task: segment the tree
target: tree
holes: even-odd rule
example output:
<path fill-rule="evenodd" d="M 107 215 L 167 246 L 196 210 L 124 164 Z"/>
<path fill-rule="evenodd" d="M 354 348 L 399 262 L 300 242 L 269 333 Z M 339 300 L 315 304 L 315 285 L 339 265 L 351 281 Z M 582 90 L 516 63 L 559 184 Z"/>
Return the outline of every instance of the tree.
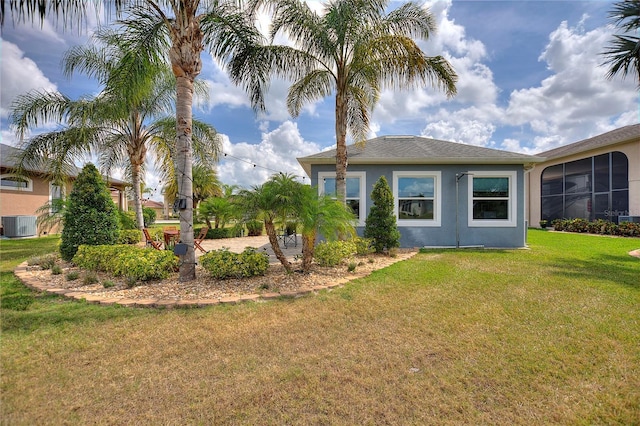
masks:
<path fill-rule="evenodd" d="M 141 230 L 144 226 L 141 191 L 145 160 L 149 149 L 156 153 L 156 162 L 168 175 L 172 173 L 171 153 L 175 148 L 175 119 L 166 116 L 172 109 L 172 102 L 175 94 L 174 81 L 165 63 L 149 63 L 145 57 L 125 50 L 118 33 L 103 28 L 94 35 L 94 44 L 72 48 L 65 56 L 63 61 L 66 74 L 71 76 L 76 69 L 97 78 L 103 88 L 100 95 L 72 100 L 62 94 L 54 92 L 33 92 L 17 97 L 12 106 L 11 121 L 18 135 L 22 140 L 29 128 L 37 126 L 40 121 L 54 120 L 67 123 L 61 130 L 42 134 L 26 142 L 20 161 L 23 168 L 27 165 L 49 171 L 56 180 L 62 180 L 75 160 L 93 150 L 99 154 L 99 164 L 108 176 L 113 167 L 120 166 L 126 169 L 131 178 L 137 225 Z M 217 157 L 219 143 L 215 130 L 209 125 L 198 122 L 195 126 L 194 144 L 197 148 L 198 159 L 205 159 L 211 168 Z M 136 65 L 140 75 L 137 79 L 117 79 L 118 68 Z"/>
<path fill-rule="evenodd" d="M 394 197 L 385 177 L 381 176 L 376 183 L 372 192 L 371 197 L 373 204 L 365 222 L 364 237 L 373 239 L 373 246 L 376 253 L 381 253 L 386 250 L 400 246 L 400 234 L 397 228 L 396 219 L 394 213 Z"/>
<path fill-rule="evenodd" d="M 302 267 L 304 272 L 308 272 L 313 261 L 317 236 L 321 235 L 328 240 L 356 235 L 354 226 L 356 219 L 352 210 L 344 204 L 328 196 L 319 195 L 316 188 L 300 184 L 299 191 L 293 202 L 294 209 L 297 221 L 301 229 L 302 241 Z"/>
<path fill-rule="evenodd" d="M 271 52 L 269 68 L 272 73 L 295 81 L 288 92 L 287 106 L 291 116 L 298 117 L 304 105 L 335 93 L 336 171 L 336 188 L 338 200 L 346 203 L 347 133 L 357 142 L 365 141 L 369 128 L 370 115 L 378 99 L 381 88 L 405 88 L 420 87 L 428 83 L 445 91 L 448 97 L 455 94 L 457 77 L 452 67 L 442 56 L 427 57 L 411 37 L 427 40 L 436 28 L 433 18 L 428 10 L 410 1 L 385 15 L 388 0 L 335 0 L 328 3 L 322 15 L 317 14 L 302 0 L 263 0 L 273 10 L 272 40 L 280 33 L 286 34 L 296 45 L 265 48 Z"/>
<path fill-rule="evenodd" d="M 199 164 L 195 164 L 192 169 L 193 189 L 193 203 L 196 208 L 202 200 L 212 197 L 217 197 L 222 195 L 222 184 L 218 179 L 216 170 L 206 165 Z M 169 182 L 163 189 L 165 196 L 168 200 L 176 200 L 178 192 L 178 183 L 175 173 L 164 178 L 165 181 Z"/>
<path fill-rule="evenodd" d="M 606 58 L 604 64 L 609 64 L 609 69 L 607 77 L 611 79 L 617 74 L 621 74 L 623 78 L 633 71 L 640 87 L 640 37 L 629 33 L 637 34 L 640 27 L 640 0 L 627 0 L 614 3 L 609 15 L 612 23 L 625 34 L 615 34 L 607 49 L 603 54 Z"/>
<path fill-rule="evenodd" d="M 294 208 L 293 203 L 296 198 L 301 184 L 295 180 L 291 175 L 276 174 L 263 184 L 258 186 L 254 186 L 252 190 L 245 190 L 240 192 L 238 199 L 238 204 L 249 217 L 258 219 L 264 222 L 266 232 L 273 250 L 276 257 L 288 272 L 292 272 L 292 266 L 283 253 L 278 243 L 276 224 L 284 224 L 289 217 L 294 213 Z"/>
<path fill-rule="evenodd" d="M 205 47 L 217 58 L 227 63 L 234 74 L 231 80 L 241 84 L 249 92 L 252 105 L 257 109 L 264 109 L 263 90 L 267 81 L 267 63 L 256 48 L 261 44 L 263 37 L 253 24 L 253 17 L 231 0 L 116 0 L 112 2 L 102 2 L 108 5 L 114 4 L 117 11 L 128 5 L 135 6 L 130 9 L 131 19 L 122 21 L 128 30 L 121 40 L 129 46 L 126 50 L 148 55 L 150 61 L 158 61 L 168 53 L 176 83 L 176 148 L 173 159 L 178 180 L 178 193 L 180 198 L 185 200 L 185 208 L 180 211 L 181 240 L 188 248 L 187 253 L 181 257 L 179 281 L 195 280 L 195 253 L 193 241 L 192 154 L 193 117 L 192 112 L 195 79 L 200 73 L 202 66 L 201 54 Z M 75 20 L 79 25 L 91 0 L 62 0 L 54 2 L 47 2 L 40 0 L 8 0 L 9 8 L 19 22 L 38 16 L 42 22 L 47 15 L 61 16 L 66 24 Z M 119 79 L 136 79 L 139 75 L 134 66 L 120 73 Z M 0 22 L 4 22 L 6 0 L 0 0 Z"/>
<path fill-rule="evenodd" d="M 115 244 L 118 238 L 119 226 L 117 208 L 112 200 L 108 189 L 96 167 L 92 164 L 87 164 L 75 180 L 64 214 L 60 248 L 61 257 L 65 260 L 70 261 L 76 253 L 79 245 L 102 245 Z"/>

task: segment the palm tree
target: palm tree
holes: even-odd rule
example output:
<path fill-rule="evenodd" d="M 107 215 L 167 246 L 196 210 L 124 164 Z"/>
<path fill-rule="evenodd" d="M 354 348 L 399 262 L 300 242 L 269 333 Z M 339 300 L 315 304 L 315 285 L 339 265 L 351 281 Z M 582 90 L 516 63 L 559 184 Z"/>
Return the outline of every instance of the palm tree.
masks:
<path fill-rule="evenodd" d="M 292 272 L 292 266 L 283 253 L 278 243 L 277 232 L 276 226 L 285 222 L 294 212 L 293 204 L 298 192 L 300 184 L 290 175 L 276 174 L 263 184 L 258 186 L 254 186 L 252 190 L 245 190 L 241 191 L 238 197 L 238 203 L 242 210 L 249 216 L 263 221 L 269 241 L 276 257 L 288 272 Z"/>
<path fill-rule="evenodd" d="M 11 120 L 21 140 L 29 128 L 37 126 L 40 121 L 54 120 L 67 123 L 62 130 L 39 135 L 27 141 L 20 159 L 20 165 L 33 167 L 37 161 L 39 168 L 49 170 L 56 181 L 69 172 L 68 166 L 76 159 L 93 150 L 99 154 L 99 163 L 108 175 L 114 167 L 124 166 L 131 178 L 137 224 L 141 230 L 144 225 L 142 210 L 141 179 L 148 150 L 152 147 L 163 170 L 172 173 L 171 152 L 175 150 L 175 119 L 164 116 L 171 111 L 174 89 L 174 83 L 165 64 L 147 62 L 145 57 L 127 51 L 120 41 L 119 34 L 105 29 L 94 34 L 96 44 L 73 48 L 65 56 L 63 61 L 66 73 L 71 76 L 75 70 L 80 70 L 98 79 L 104 89 L 98 96 L 72 100 L 59 93 L 34 92 L 18 97 L 12 106 Z M 217 158 L 218 142 L 215 130 L 209 125 L 198 123 L 194 137 L 200 158 L 205 159 L 208 166 L 212 166 Z M 137 80 L 119 80 L 115 78 L 120 67 L 133 65 L 140 71 Z"/>
<path fill-rule="evenodd" d="M 215 169 L 203 164 L 194 164 L 192 169 L 193 191 L 193 203 L 195 208 L 204 200 L 210 197 L 218 197 L 222 195 L 223 191 L 222 185 L 219 180 Z M 177 199 L 178 189 L 178 181 L 174 173 L 167 173 L 162 179 L 168 183 L 163 189 L 166 199 L 173 200 Z M 170 171 L 174 171 L 172 167 Z"/>
<path fill-rule="evenodd" d="M 347 149 L 346 144 L 347 132 L 357 142 L 364 141 L 369 130 L 370 115 L 379 98 L 381 88 L 403 88 L 420 87 L 428 83 L 445 91 L 448 97 L 455 94 L 457 77 L 452 67 L 442 56 L 428 57 L 411 38 L 415 37 L 425 40 L 436 30 L 433 18 L 427 9 L 411 2 L 406 3 L 385 15 L 388 0 L 333 0 L 327 4 L 322 14 L 315 13 L 303 0 L 256 0 L 260 4 L 266 4 L 273 12 L 271 35 L 272 40 L 280 33 L 284 33 L 295 43 L 295 47 L 279 46 L 267 48 L 271 56 L 264 54 L 269 59 L 270 70 L 275 74 L 295 81 L 288 92 L 287 106 L 291 116 L 298 117 L 304 105 L 335 94 L 335 126 L 337 150 L 336 159 L 336 188 L 338 199 L 344 203 L 346 198 Z"/>
<path fill-rule="evenodd" d="M 328 196 L 318 194 L 317 188 L 306 185 L 300 185 L 296 198 L 293 203 L 296 217 L 301 230 L 302 238 L 302 268 L 304 272 L 308 272 L 313 260 L 317 236 L 321 235 L 328 240 L 355 236 L 355 225 L 356 219 L 351 209 L 344 204 Z"/>
<path fill-rule="evenodd" d="M 604 64 L 609 64 L 609 70 L 606 76 L 610 79 L 619 73 L 625 78 L 630 71 L 635 72 L 640 87 L 640 36 L 628 34 L 633 33 L 637 34 L 640 27 L 640 0 L 628 0 L 615 3 L 609 13 L 609 17 L 614 25 L 625 34 L 618 35 L 614 35 L 607 49 L 603 54 L 606 58 Z"/>
<path fill-rule="evenodd" d="M 129 29 L 123 36 L 123 42 L 131 46 L 126 51 L 146 53 L 152 63 L 168 53 L 176 83 L 176 145 L 174 161 L 178 182 L 178 194 L 185 202 L 185 208 L 180 211 L 180 222 L 182 241 L 188 248 L 187 253 L 182 256 L 179 277 L 181 282 L 195 279 L 195 253 L 193 241 L 193 226 L 192 171 L 193 155 L 192 148 L 193 121 L 192 110 L 195 80 L 202 68 L 201 52 L 206 48 L 217 58 L 229 64 L 230 69 L 236 70 L 234 81 L 241 84 L 249 92 L 252 105 L 257 109 L 264 109 L 263 90 L 267 83 L 267 63 L 256 48 L 262 41 L 262 36 L 253 24 L 253 17 L 241 9 L 240 1 L 226 0 L 116 0 L 112 2 L 102 2 L 109 7 L 112 3 L 117 11 L 122 11 L 126 6 L 130 6 L 131 20 L 121 22 Z M 88 4 L 98 4 L 89 0 L 60 0 L 52 3 L 40 0 L 8 0 L 10 10 L 17 22 L 38 16 L 42 22 L 46 16 L 52 15 L 63 18 L 65 25 L 73 23 L 81 24 Z M 133 67 L 120 73 L 119 80 L 135 79 L 140 75 Z M 0 0 L 0 23 L 4 22 L 6 0 Z"/>

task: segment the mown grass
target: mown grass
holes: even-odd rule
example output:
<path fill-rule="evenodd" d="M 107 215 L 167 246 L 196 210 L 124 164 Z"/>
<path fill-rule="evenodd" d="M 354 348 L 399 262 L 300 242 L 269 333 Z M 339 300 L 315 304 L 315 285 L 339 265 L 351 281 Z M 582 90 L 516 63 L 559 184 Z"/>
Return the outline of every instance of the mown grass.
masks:
<path fill-rule="evenodd" d="M 282 424 L 637 424 L 640 420 L 640 260 L 626 254 L 640 247 L 640 240 L 532 231 L 529 236 L 530 250 L 502 251 L 428 251 L 337 290 L 299 299 L 189 310 L 162 311 L 99 307 L 47 297 L 39 298 L 24 311 L 3 310 L 2 361 L 2 419 L 7 424 L 116 423 Z"/>

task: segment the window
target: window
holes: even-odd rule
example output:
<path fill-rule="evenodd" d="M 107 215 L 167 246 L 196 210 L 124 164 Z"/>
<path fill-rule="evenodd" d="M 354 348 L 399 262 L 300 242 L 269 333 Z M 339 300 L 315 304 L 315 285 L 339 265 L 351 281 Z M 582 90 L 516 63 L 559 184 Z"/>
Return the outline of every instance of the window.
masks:
<path fill-rule="evenodd" d="M 394 210 L 399 226 L 440 226 L 441 220 L 441 206 L 440 202 L 441 184 L 441 172 L 393 172 L 393 191 L 396 202 Z"/>
<path fill-rule="evenodd" d="M 516 172 L 470 172 L 470 178 L 468 191 L 470 203 L 469 210 L 469 226 L 502 226 L 515 227 L 517 206 L 516 199 Z"/>
<path fill-rule="evenodd" d="M 365 197 L 361 196 L 365 193 L 365 188 L 366 174 L 363 172 L 347 172 L 346 181 L 346 204 L 351 208 L 358 220 L 360 226 L 364 226 L 366 217 Z M 336 196 L 336 181 L 335 172 L 318 172 L 318 187 L 320 195 Z"/>
<path fill-rule="evenodd" d="M 617 221 L 617 216 L 628 214 L 629 207 L 628 200 L 628 160 L 625 154 L 617 151 L 547 167 L 542 171 L 541 180 L 541 218 L 549 221 L 559 218 L 583 218 L 587 220 L 601 219 Z"/>
<path fill-rule="evenodd" d="M 62 204 L 64 197 L 64 189 L 62 186 L 52 183 L 50 185 L 50 193 L 49 197 L 50 205 L 50 213 L 58 213 L 62 208 Z"/>
<path fill-rule="evenodd" d="M 8 174 L 6 175 L 0 175 L 0 188 L 4 189 L 15 190 L 29 191 L 33 191 L 33 184 L 32 180 L 27 178 L 15 175 Z"/>

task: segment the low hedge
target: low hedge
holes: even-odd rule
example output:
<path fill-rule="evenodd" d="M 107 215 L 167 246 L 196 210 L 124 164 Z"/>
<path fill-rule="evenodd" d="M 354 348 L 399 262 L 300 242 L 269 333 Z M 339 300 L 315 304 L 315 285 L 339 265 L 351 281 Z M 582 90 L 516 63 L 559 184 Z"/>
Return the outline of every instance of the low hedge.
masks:
<path fill-rule="evenodd" d="M 556 231 L 561 231 L 581 233 L 588 233 L 604 235 L 609 235 L 629 237 L 640 237 L 640 223 L 624 222 L 618 224 L 608 221 L 600 219 L 593 221 L 589 221 L 579 218 L 574 219 L 554 219 L 551 224 Z"/>
<path fill-rule="evenodd" d="M 241 253 L 235 253 L 231 252 L 226 248 L 219 250 L 213 250 L 203 255 L 198 259 L 203 268 L 210 273 L 212 277 L 217 279 L 238 278 L 242 278 L 260 275 L 264 275 L 269 266 L 269 258 L 267 254 L 263 252 L 258 252 L 256 248 L 248 247 Z"/>
<path fill-rule="evenodd" d="M 132 230 L 120 230 L 119 232 L 117 244 L 127 244 L 134 245 L 142 241 L 142 232 L 137 229 Z"/>
<path fill-rule="evenodd" d="M 101 245 L 95 246 L 81 245 L 73 259 L 73 263 L 82 268 L 91 270 L 108 272 L 115 276 L 124 276 L 128 278 L 143 281 L 166 278 L 170 273 L 179 267 L 179 258 L 169 251 L 162 251 L 127 245 Z"/>

